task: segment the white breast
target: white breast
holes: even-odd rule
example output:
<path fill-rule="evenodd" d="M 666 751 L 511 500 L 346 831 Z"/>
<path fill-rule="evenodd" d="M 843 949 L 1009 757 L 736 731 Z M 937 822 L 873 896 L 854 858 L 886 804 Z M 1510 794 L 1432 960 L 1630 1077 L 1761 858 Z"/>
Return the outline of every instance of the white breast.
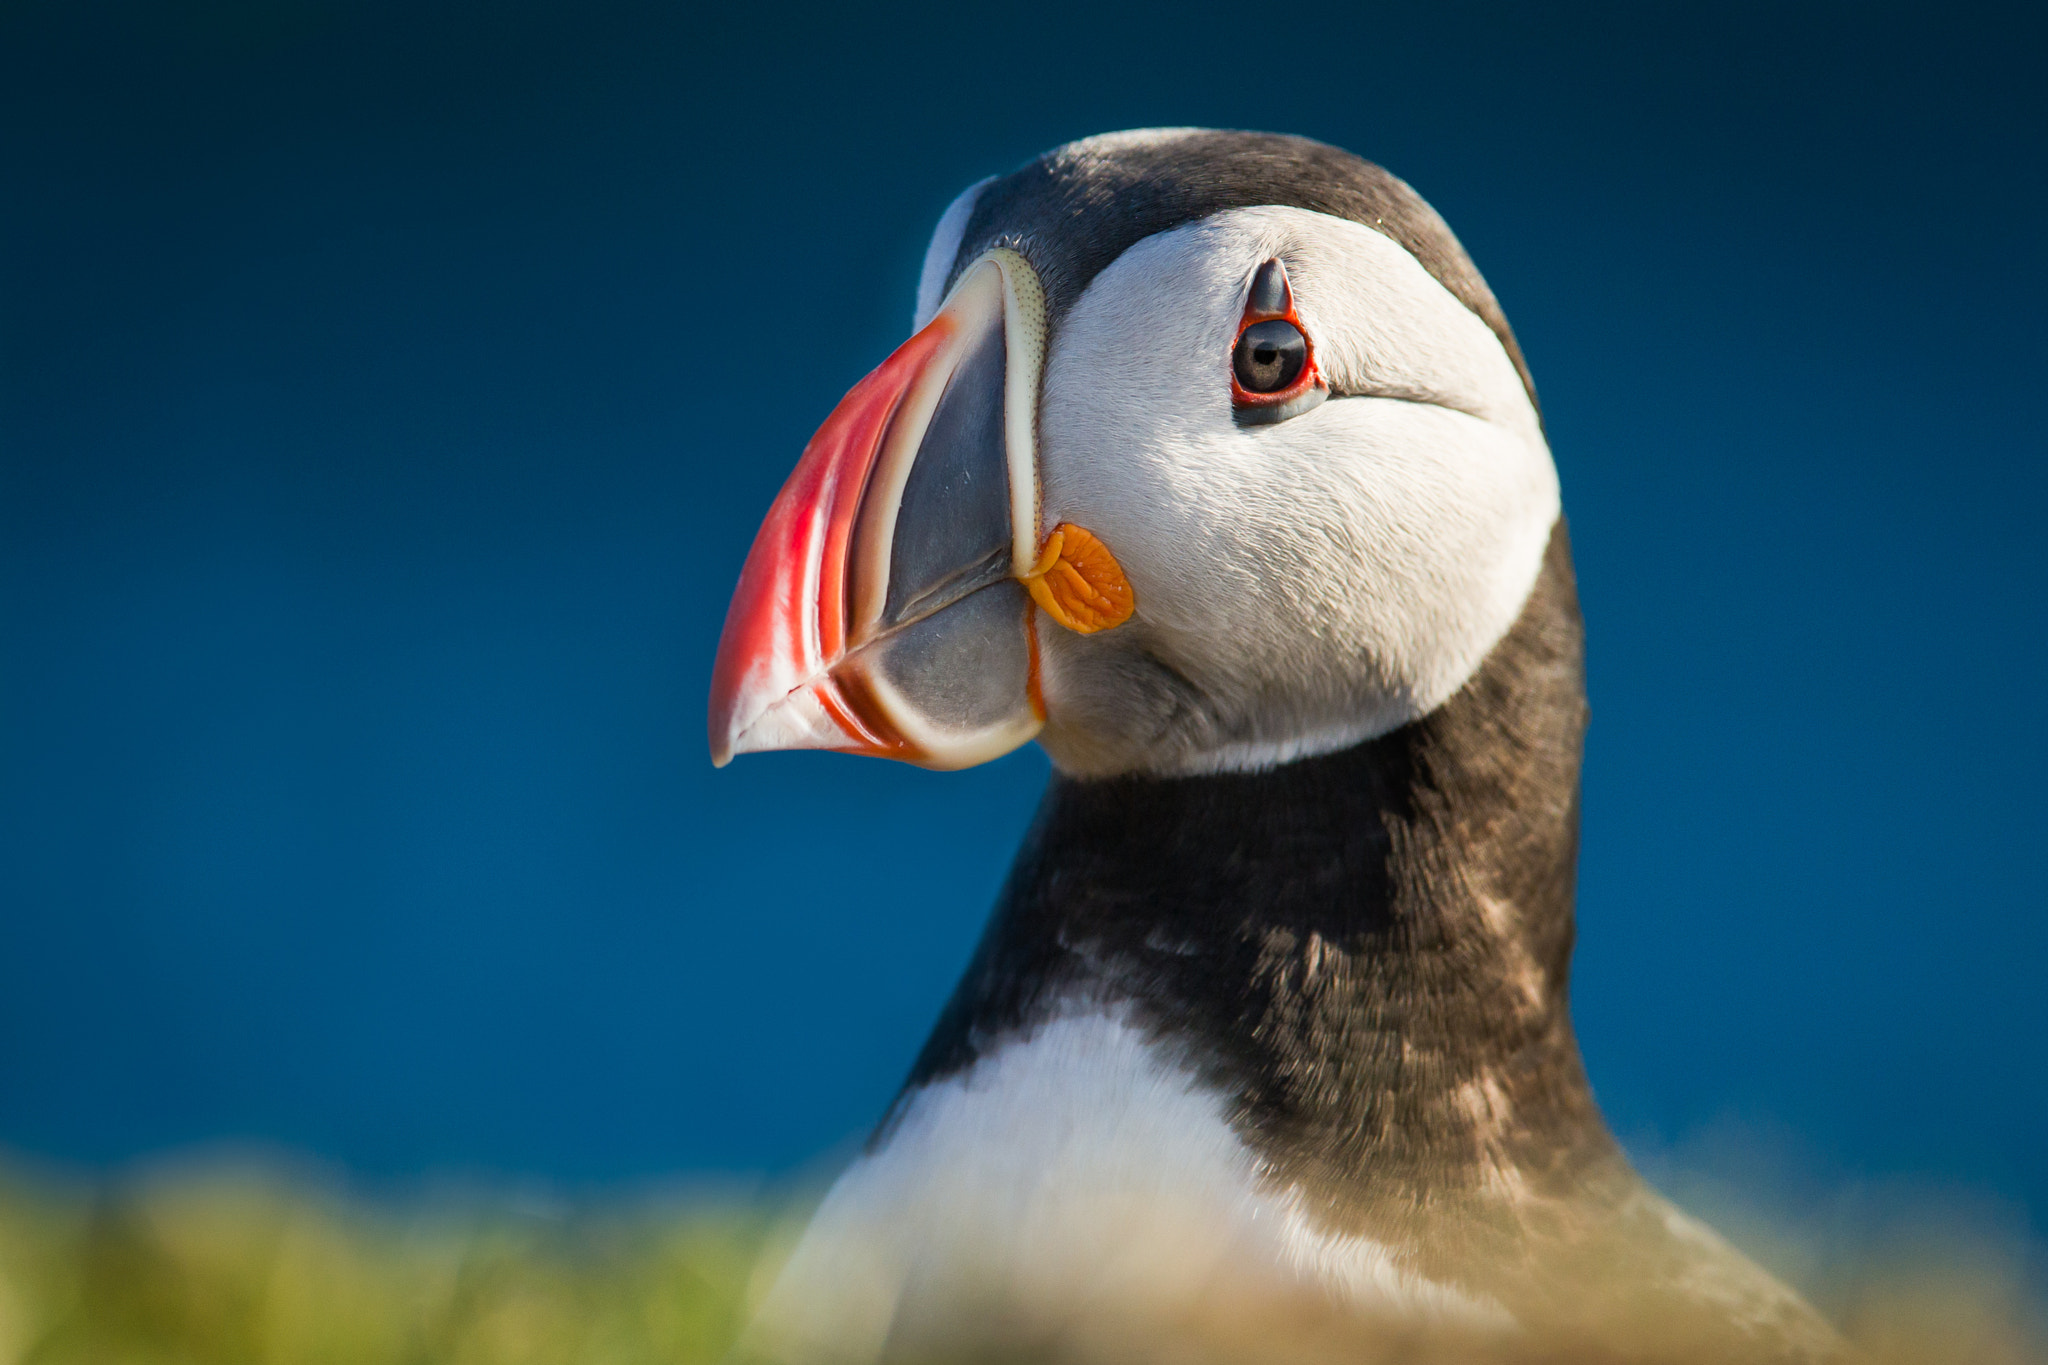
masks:
<path fill-rule="evenodd" d="M 1362 1239 L 1334 1237 L 1312 1227 L 1296 1197 L 1261 1180 L 1258 1162 L 1226 1122 L 1221 1102 L 1126 1023 L 1099 1011 L 1062 1016 L 914 1096 L 884 1145 L 849 1168 L 828 1194 L 761 1307 L 747 1344 L 777 1360 L 872 1361 L 885 1347 L 908 1354 L 943 1351 L 967 1333 L 1000 1331 L 1005 1341 L 1069 1340 L 1095 1327 L 1129 1333 L 1137 1322 L 1176 1320 L 1219 1301 L 1318 1293 L 1384 1311 L 1483 1326 L 1507 1325 L 1500 1308 L 1398 1271 L 1384 1247 Z"/>

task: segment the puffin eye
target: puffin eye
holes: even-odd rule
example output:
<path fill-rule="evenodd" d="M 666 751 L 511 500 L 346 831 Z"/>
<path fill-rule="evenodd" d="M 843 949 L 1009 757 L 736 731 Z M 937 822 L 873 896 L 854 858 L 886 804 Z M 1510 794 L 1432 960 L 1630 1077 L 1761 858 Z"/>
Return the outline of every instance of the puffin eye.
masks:
<path fill-rule="evenodd" d="M 1241 427 L 1269 425 L 1289 420 L 1315 408 L 1329 396 L 1329 387 L 1320 374 L 1310 341 L 1301 327 L 1284 264 L 1277 257 L 1264 262 L 1251 280 L 1231 357 L 1233 420 Z"/>
<path fill-rule="evenodd" d="M 1289 387 L 1299 378 L 1307 361 L 1308 349 L 1306 338 L 1293 323 L 1281 318 L 1252 323 L 1240 333 L 1231 359 L 1238 384 L 1248 393 L 1263 394 L 1279 392 Z"/>

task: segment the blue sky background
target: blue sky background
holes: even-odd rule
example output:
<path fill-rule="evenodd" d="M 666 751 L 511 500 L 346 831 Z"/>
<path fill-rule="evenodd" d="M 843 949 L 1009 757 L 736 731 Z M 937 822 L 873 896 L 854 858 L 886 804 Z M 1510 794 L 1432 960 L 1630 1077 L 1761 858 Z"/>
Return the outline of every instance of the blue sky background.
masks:
<path fill-rule="evenodd" d="M 703 751 L 704 692 L 724 603 L 758 519 L 816 422 L 905 333 L 923 238 L 957 189 L 1072 136 L 1167 122 L 1288 129 L 1346 145 L 1407 177 L 1448 217 L 1501 297 L 1534 367 L 1565 486 L 1591 634 L 1592 702 L 1576 1013 L 1597 1091 L 1620 1131 L 1647 1150 L 1732 1122 L 1782 1134 L 1828 1179 L 1909 1174 L 1990 1191 L 2048 1227 L 2047 623 L 2043 32 L 2001 9 L 1869 7 L 968 6 L 821 16 L 762 6 L 278 3 L 10 5 L 0 12 L 0 1151 L 92 1168 L 220 1140 L 273 1143 L 375 1178 L 454 1170 L 598 1183 L 706 1169 L 785 1170 L 859 1133 L 884 1106 L 966 956 L 1046 772 L 1035 750 L 958 776 L 822 755 L 753 756 L 714 774 Z"/>

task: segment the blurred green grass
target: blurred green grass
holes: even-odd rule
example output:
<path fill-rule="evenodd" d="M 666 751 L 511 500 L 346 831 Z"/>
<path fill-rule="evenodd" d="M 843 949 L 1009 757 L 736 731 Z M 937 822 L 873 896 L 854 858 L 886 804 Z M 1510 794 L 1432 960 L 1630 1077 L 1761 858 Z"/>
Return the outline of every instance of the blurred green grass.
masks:
<path fill-rule="evenodd" d="M 758 1290 L 759 1266 L 771 1266 L 807 1202 L 786 1191 L 740 1188 L 640 1192 L 574 1203 L 498 1190 L 466 1193 L 431 1189 L 380 1198 L 312 1168 L 243 1158 L 177 1165 L 85 1182 L 0 1164 L 0 1365 L 691 1365 L 725 1360 Z M 1846 1217 L 1809 1208 L 1792 1221 L 1726 1191 L 1696 1185 L 1682 1198 L 1804 1288 L 1876 1365 L 2048 1365 L 2041 1250 L 2025 1228 L 2001 1217 L 1885 1194 Z M 1369 1357 L 1412 1361 L 1473 1358 L 1412 1340 Z M 1292 1351 L 1266 1341 L 1256 1359 L 1360 1360 L 1356 1352 Z M 1534 1344 L 1530 1360 L 1578 1359 Z"/>
<path fill-rule="evenodd" d="M 88 1186 L 0 1170 L 0 1365 L 517 1365 L 564 1362 L 683 1365 L 720 1360 L 739 1330 L 750 1275 L 775 1220 L 762 1201 L 726 1195 L 633 1199 L 575 1209 L 499 1197 L 414 1197 L 386 1203 L 342 1193 L 333 1181 L 239 1162 Z"/>

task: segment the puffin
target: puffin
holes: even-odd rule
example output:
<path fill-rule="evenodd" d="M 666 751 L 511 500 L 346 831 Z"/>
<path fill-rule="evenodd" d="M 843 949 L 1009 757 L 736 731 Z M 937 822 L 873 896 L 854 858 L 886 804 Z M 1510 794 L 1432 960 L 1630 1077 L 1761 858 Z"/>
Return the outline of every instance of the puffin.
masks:
<path fill-rule="evenodd" d="M 1354 154 L 1294 135 L 1154 128 L 1077 140 L 961 192 L 934 228 L 919 279 L 913 334 L 830 412 L 772 505 L 741 571 L 713 666 L 708 725 L 713 762 L 771 749 L 833 749 L 950 771 L 1039 742 L 1053 773 L 976 951 L 896 1097 L 757 1296 L 744 1358 L 831 1365 L 898 1360 L 1838 1359 L 1846 1348 L 1814 1308 L 1642 1181 L 1601 1119 L 1572 1029 L 1568 998 L 1586 703 L 1582 625 L 1560 488 L 1528 366 L 1497 300 L 1445 222 L 1402 180 Z"/>

